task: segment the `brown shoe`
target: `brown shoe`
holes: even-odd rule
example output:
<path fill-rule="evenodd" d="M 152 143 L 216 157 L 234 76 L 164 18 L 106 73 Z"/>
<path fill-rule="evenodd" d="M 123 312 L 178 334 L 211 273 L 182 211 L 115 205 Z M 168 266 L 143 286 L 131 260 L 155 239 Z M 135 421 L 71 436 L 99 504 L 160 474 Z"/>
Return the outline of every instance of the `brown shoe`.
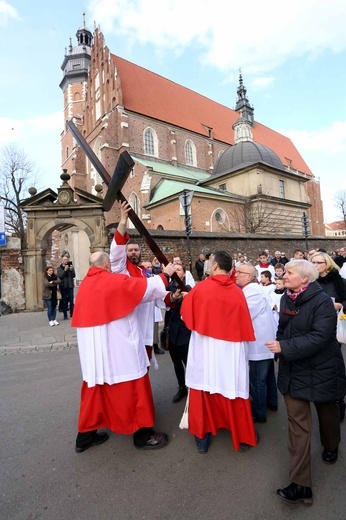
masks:
<path fill-rule="evenodd" d="M 168 441 L 168 437 L 167 434 L 163 433 L 154 432 L 150 437 L 147 442 L 143 445 L 138 445 L 134 446 L 138 449 L 145 450 L 152 450 L 159 449 L 167 445 Z"/>

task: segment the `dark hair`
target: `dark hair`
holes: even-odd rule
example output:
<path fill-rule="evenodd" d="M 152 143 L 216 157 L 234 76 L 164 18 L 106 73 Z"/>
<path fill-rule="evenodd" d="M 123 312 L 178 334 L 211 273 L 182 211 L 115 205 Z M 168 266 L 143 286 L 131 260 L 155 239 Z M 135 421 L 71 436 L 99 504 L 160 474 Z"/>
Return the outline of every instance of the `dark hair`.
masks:
<path fill-rule="evenodd" d="M 280 269 L 285 270 L 284 265 L 279 262 L 274 266 L 274 270 L 277 270 L 275 269 L 282 268 Z"/>
<path fill-rule="evenodd" d="M 54 268 L 51 266 L 47 266 L 45 269 L 44 274 L 47 275 L 49 269 L 53 269 L 54 272 Z"/>
<path fill-rule="evenodd" d="M 233 261 L 232 257 L 228 252 L 224 251 L 216 251 L 214 254 L 212 262 L 214 263 L 216 262 L 219 266 L 220 269 L 230 273 L 231 270 L 233 265 Z"/>
<path fill-rule="evenodd" d="M 265 252 L 267 251 L 261 251 L 259 254 L 259 256 L 264 256 L 268 257 L 268 253 Z"/>
<path fill-rule="evenodd" d="M 138 245 L 139 249 L 140 247 L 140 246 L 138 242 L 139 241 L 133 240 L 135 239 L 131 239 L 127 242 L 126 247 L 126 248 L 130 245 Z"/>
<path fill-rule="evenodd" d="M 271 273 L 269 270 L 264 270 L 259 274 L 263 275 L 271 281 L 272 274 Z"/>

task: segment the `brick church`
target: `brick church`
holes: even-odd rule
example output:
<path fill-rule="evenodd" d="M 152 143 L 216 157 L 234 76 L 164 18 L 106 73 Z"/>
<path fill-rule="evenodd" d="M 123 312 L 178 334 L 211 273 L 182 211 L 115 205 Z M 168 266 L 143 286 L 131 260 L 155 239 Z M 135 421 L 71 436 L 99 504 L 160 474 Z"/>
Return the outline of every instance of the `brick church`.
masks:
<path fill-rule="evenodd" d="M 290 139 L 256 121 L 254 117 L 254 107 L 250 105 L 243 79 L 240 73 L 236 107 L 231 109 L 111 53 L 106 44 L 102 33 L 97 27 L 93 33 L 84 24 L 77 30 L 77 45 L 73 46 L 71 40 L 62 65 L 63 78 L 60 84 L 64 97 L 64 120 L 72 119 L 109 173 L 113 173 L 119 154 L 127 149 L 136 164 L 122 191 L 148 229 L 185 231 L 184 211 L 178 199 L 184 191 L 193 192 L 190 210 L 192 231 L 199 232 L 252 233 L 302 236 L 301 218 L 304 212 L 309 216 L 312 235 L 324 235 L 323 214 L 319 183 Z M 66 125 L 61 135 L 62 166 L 71 176 L 70 185 L 96 194 L 95 188 L 102 180 L 73 138 Z M 118 221 L 118 210 L 115 206 L 106 216 L 107 224 L 111 230 Z"/>

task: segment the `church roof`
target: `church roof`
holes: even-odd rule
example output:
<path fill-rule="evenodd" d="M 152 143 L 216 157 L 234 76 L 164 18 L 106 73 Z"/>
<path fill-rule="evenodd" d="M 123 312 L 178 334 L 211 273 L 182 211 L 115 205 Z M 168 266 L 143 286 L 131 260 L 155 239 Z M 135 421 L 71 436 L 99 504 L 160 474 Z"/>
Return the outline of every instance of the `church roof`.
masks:
<path fill-rule="evenodd" d="M 147 208 L 166 199 L 181 194 L 185 190 L 192 191 L 201 196 L 220 198 L 227 200 L 234 199 L 244 199 L 244 197 L 219 190 L 200 186 L 185 182 L 176 181 L 165 179 L 161 179 L 154 189 L 149 202 L 143 205 Z"/>
<path fill-rule="evenodd" d="M 239 117 L 239 113 L 206 97 L 157 74 L 112 54 L 113 59 L 122 88 L 123 98 L 122 103 L 126 109 L 188 130 L 207 137 L 211 134 L 215 140 L 223 142 L 227 145 L 234 145 L 234 133 L 232 127 Z M 313 176 L 312 172 L 290 139 L 279 133 L 255 121 L 251 129 L 254 141 L 274 151 L 285 166 L 289 165 L 290 169 Z"/>
<path fill-rule="evenodd" d="M 277 154 L 269 148 L 253 141 L 242 141 L 227 149 L 221 156 L 216 163 L 214 169 L 214 175 L 221 175 L 227 173 L 233 172 L 254 164 L 261 163 L 275 168 L 280 170 L 284 170 L 283 164 Z"/>
<path fill-rule="evenodd" d="M 178 165 L 176 166 L 169 163 L 160 161 L 146 157 L 136 155 L 131 153 L 131 157 L 136 161 L 152 171 L 154 173 L 161 175 L 165 175 L 173 177 L 178 178 L 184 179 L 191 182 L 202 182 L 210 178 L 210 174 L 203 170 L 191 169 Z"/>

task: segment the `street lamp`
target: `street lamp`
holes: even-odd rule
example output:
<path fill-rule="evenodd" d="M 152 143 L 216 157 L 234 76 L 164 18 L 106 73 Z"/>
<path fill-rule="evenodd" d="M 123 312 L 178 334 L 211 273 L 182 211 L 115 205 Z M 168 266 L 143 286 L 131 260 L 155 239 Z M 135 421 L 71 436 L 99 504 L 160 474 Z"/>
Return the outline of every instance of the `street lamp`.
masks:
<path fill-rule="evenodd" d="M 185 229 L 187 240 L 187 244 L 188 258 L 190 271 L 192 275 L 192 262 L 190 244 L 190 236 L 192 233 L 192 225 L 191 208 L 191 204 L 193 195 L 193 191 L 184 190 L 182 194 L 179 197 L 180 203 L 184 210 L 185 222 Z"/>

